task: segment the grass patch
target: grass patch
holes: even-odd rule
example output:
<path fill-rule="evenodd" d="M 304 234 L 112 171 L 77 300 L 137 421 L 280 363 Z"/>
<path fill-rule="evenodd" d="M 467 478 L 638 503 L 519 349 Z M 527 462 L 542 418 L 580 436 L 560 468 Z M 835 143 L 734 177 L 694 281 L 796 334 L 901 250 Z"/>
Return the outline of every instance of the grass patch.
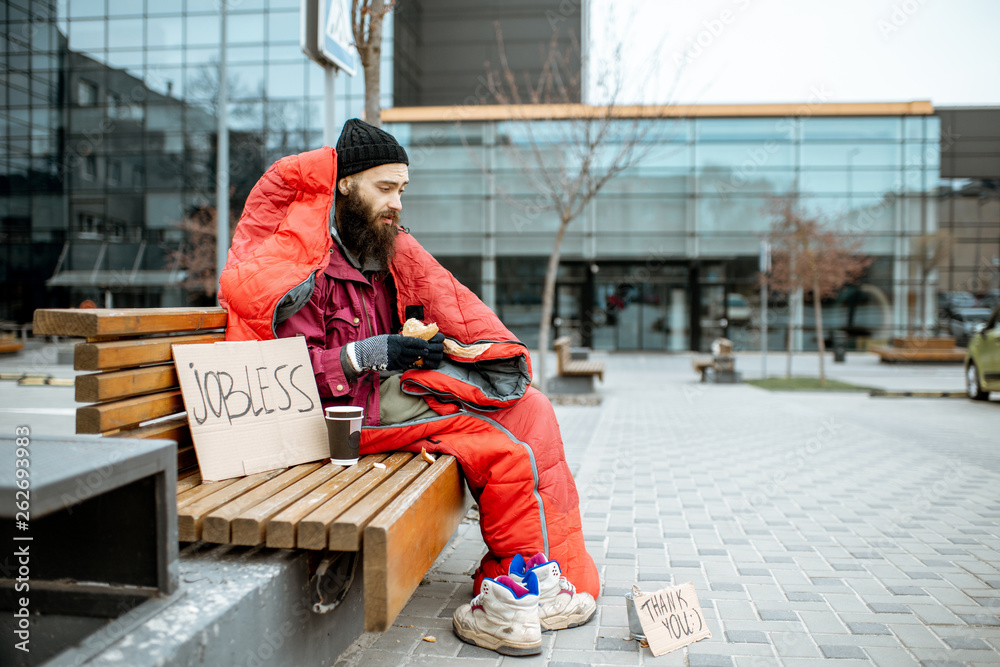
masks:
<path fill-rule="evenodd" d="M 769 377 L 764 379 L 746 380 L 744 383 L 772 391 L 818 391 L 841 392 L 865 392 L 872 391 L 873 387 L 864 386 L 847 383 L 827 378 L 825 385 L 820 385 L 820 379 L 815 377 L 794 377 L 790 378 L 778 377 Z"/>

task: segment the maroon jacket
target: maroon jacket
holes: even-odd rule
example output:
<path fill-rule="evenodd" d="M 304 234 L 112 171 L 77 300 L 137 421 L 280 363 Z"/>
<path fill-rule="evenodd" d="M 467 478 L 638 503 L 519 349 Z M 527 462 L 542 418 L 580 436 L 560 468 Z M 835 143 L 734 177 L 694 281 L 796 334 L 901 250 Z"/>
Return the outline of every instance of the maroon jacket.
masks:
<path fill-rule="evenodd" d="M 354 405 L 365 406 L 365 424 L 371 426 L 379 424 L 379 377 L 377 373 L 363 373 L 350 382 L 345 375 L 341 362 L 341 351 L 344 346 L 371 336 L 394 332 L 392 323 L 393 291 L 384 280 L 369 280 L 345 255 L 336 242 L 330 250 L 330 260 L 325 270 L 316 275 L 314 291 L 308 303 L 276 329 L 279 339 L 302 334 L 305 338 L 323 405 Z"/>

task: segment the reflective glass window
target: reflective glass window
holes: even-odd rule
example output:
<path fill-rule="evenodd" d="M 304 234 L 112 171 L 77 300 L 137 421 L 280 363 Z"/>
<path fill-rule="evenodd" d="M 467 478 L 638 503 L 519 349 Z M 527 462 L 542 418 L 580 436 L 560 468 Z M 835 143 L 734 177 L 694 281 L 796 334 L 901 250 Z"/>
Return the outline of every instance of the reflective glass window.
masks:
<path fill-rule="evenodd" d="M 262 96 L 264 89 L 264 69 L 262 65 L 235 65 L 227 67 L 227 75 L 229 86 L 228 92 L 230 99 L 256 99 Z"/>
<path fill-rule="evenodd" d="M 259 65 L 263 63 L 264 59 L 264 51 L 259 45 L 247 46 L 237 46 L 229 45 L 226 54 L 228 64 L 238 64 L 255 63 Z M 267 61 L 273 63 L 275 59 L 268 57 Z M 296 60 L 301 63 L 301 57 Z"/>
<path fill-rule="evenodd" d="M 31 33 L 31 45 L 34 52 L 55 50 L 57 44 L 59 43 L 55 27 L 50 23 L 46 23 L 36 22 Z"/>
<path fill-rule="evenodd" d="M 696 179 L 698 194 L 717 195 L 778 194 L 790 191 L 794 188 L 796 173 L 793 169 L 777 170 L 747 169 L 714 169 L 706 168 L 699 173 Z"/>
<path fill-rule="evenodd" d="M 269 45 L 267 52 L 267 58 L 269 62 L 277 62 L 285 60 L 298 62 L 302 60 L 303 53 L 300 47 L 296 44 L 288 44 L 284 45 Z M 258 47 L 258 53 L 261 51 Z M 317 69 L 320 66 L 315 65 Z"/>
<path fill-rule="evenodd" d="M 273 12 L 269 14 L 267 22 L 268 26 L 268 42 L 293 42 L 298 43 L 300 38 L 300 24 L 299 15 L 297 11 L 294 12 Z"/>
<path fill-rule="evenodd" d="M 112 19 L 108 21 L 108 44 L 109 48 L 142 48 L 144 40 L 143 38 L 144 32 L 142 19 L 130 19 Z"/>
<path fill-rule="evenodd" d="M 109 51 L 106 61 L 109 66 L 118 69 L 128 69 L 134 71 L 141 71 L 145 52 L 141 50 L 125 50 L 121 51 Z"/>
<path fill-rule="evenodd" d="M 771 219 L 767 211 L 770 200 L 768 197 L 726 196 L 702 196 L 697 201 L 697 231 L 708 232 L 736 231 L 740 233 L 762 232 L 768 229 Z"/>
<path fill-rule="evenodd" d="M 305 85 L 303 64 L 290 65 L 280 64 L 269 66 L 267 76 L 267 94 L 271 98 L 301 97 Z"/>
<path fill-rule="evenodd" d="M 657 143 L 651 146 L 643 148 L 642 155 L 639 164 L 644 168 L 669 167 L 686 169 L 690 166 L 692 159 L 692 148 L 690 144 L 684 143 Z"/>
<path fill-rule="evenodd" d="M 725 166 L 737 169 L 754 169 L 795 166 L 795 146 L 791 143 L 766 140 L 759 142 L 731 143 L 697 143 L 696 148 L 696 167 Z"/>
<path fill-rule="evenodd" d="M 870 192 L 879 193 L 889 191 L 897 188 L 901 177 L 898 170 L 869 170 L 859 169 L 847 170 L 839 169 L 837 170 L 804 170 L 800 172 L 800 188 L 803 193 L 851 193 Z"/>
<path fill-rule="evenodd" d="M 143 2 L 135 0 L 108 0 L 108 7 L 107 11 L 109 17 L 130 16 L 141 15 L 143 12 Z M 77 1 L 73 0 L 73 4 Z"/>
<path fill-rule="evenodd" d="M 105 47 L 105 36 L 106 22 L 102 20 L 83 20 L 70 22 L 69 46 L 70 50 L 89 52 L 102 51 Z"/>
<path fill-rule="evenodd" d="M 901 139 L 901 125 L 900 118 L 896 117 L 875 118 L 869 117 L 846 117 L 844 118 L 806 118 L 802 120 L 803 139 L 807 141 L 811 140 L 836 139 L 893 140 Z"/>
<path fill-rule="evenodd" d="M 185 40 L 188 45 L 193 45 L 218 44 L 221 38 L 220 23 L 219 15 L 190 15 L 185 18 L 185 25 L 186 31 Z"/>
<path fill-rule="evenodd" d="M 146 3 L 146 13 L 149 15 L 180 15 L 183 10 L 183 0 L 157 0 Z"/>
<path fill-rule="evenodd" d="M 93 17 L 104 16 L 105 12 L 105 5 L 104 0 L 72 0 L 72 2 L 67 2 L 70 18 Z"/>
<path fill-rule="evenodd" d="M 179 48 L 182 44 L 182 20 L 180 16 L 173 16 L 169 17 L 152 17 L 147 20 L 147 44 L 151 47 L 168 47 Z"/>
<path fill-rule="evenodd" d="M 188 48 L 184 49 L 185 59 L 186 64 L 191 65 L 203 64 L 204 65 L 210 65 L 213 67 L 217 67 L 219 60 L 219 49 L 217 44 L 210 48 Z"/>
<path fill-rule="evenodd" d="M 925 141 L 939 141 L 941 137 L 940 132 L 940 118 L 935 116 L 925 118 Z"/>
<path fill-rule="evenodd" d="M 227 14 L 227 41 L 234 44 L 245 43 L 263 44 L 264 40 L 264 14 Z"/>
<path fill-rule="evenodd" d="M 922 140 L 924 133 L 924 123 L 925 119 L 921 116 L 915 117 L 906 117 L 903 119 L 904 127 L 904 137 L 909 140 L 911 139 Z"/>
<path fill-rule="evenodd" d="M 780 140 L 789 139 L 789 129 L 782 122 L 782 118 L 721 118 L 717 119 L 695 119 L 695 138 L 700 141 L 744 141 L 769 139 Z"/>
<path fill-rule="evenodd" d="M 91 106 L 96 105 L 98 94 L 98 87 L 96 83 L 80 78 L 77 83 L 77 104 L 81 106 Z"/>
<path fill-rule="evenodd" d="M 162 66 L 146 67 L 144 79 L 147 86 L 153 91 L 164 95 L 179 96 L 182 91 L 182 70 L 178 68 Z"/>
<path fill-rule="evenodd" d="M 178 48 L 171 48 L 167 49 L 151 49 L 146 51 L 146 59 L 147 65 L 181 65 L 183 61 L 184 53 L 182 49 Z"/>
<path fill-rule="evenodd" d="M 802 155 L 802 167 L 843 166 L 847 165 L 885 167 L 898 165 L 902 157 L 902 143 L 895 143 L 803 142 L 801 149 Z"/>

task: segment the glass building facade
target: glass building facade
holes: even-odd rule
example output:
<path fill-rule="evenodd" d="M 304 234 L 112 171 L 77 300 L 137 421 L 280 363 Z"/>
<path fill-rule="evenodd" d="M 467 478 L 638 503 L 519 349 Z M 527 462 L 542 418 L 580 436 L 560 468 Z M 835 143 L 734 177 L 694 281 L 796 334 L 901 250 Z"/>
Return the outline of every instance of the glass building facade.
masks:
<path fill-rule="evenodd" d="M 791 196 L 806 214 L 822 217 L 829 227 L 861 243 L 862 252 L 874 259 L 864 281 L 825 305 L 827 330 L 844 329 L 856 339 L 886 337 L 916 327 L 934 299 L 917 295 L 921 283 L 906 257 L 913 239 L 936 231 L 936 197 L 940 161 L 939 122 L 928 105 L 863 105 L 846 115 L 834 105 L 762 117 L 763 108 L 743 107 L 738 117 L 722 117 L 726 108 L 691 109 L 694 117 L 676 118 L 670 108 L 647 112 L 639 132 L 645 144 L 635 165 L 610 180 L 569 227 L 564 240 L 556 310 L 557 335 L 567 333 L 597 350 L 704 350 L 716 336 L 727 335 L 743 348 L 759 348 L 758 254 L 773 219 L 768 207 L 775 197 Z M 395 122 L 388 125 L 415 156 L 404 214 L 415 234 L 437 253 L 480 260 L 481 270 L 474 279 L 484 298 L 529 345 L 536 335 L 545 265 L 559 224 L 540 190 L 533 148 L 567 135 L 562 120 L 532 120 L 532 131 L 504 119 L 446 122 L 469 114 L 458 107 L 443 112 L 441 121 Z M 811 309 L 790 320 L 785 304 L 772 303 L 769 348 L 783 350 L 789 325 L 799 349 L 815 349 Z M 385 112 L 388 119 L 427 118 L 423 110 L 398 108 Z M 619 150 L 613 141 L 598 153 L 598 160 Z"/>
<path fill-rule="evenodd" d="M 76 306 L 87 300 L 103 306 L 177 306 L 211 299 L 192 284 L 187 258 L 193 256 L 190 228 L 215 209 L 221 16 L 219 4 L 184 0 L 12 0 L 0 6 L 4 76 L 0 91 L 0 286 L 0 320 L 30 321 L 34 308 Z M 235 222 L 250 189 L 266 168 L 280 157 L 319 147 L 323 142 L 323 68 L 305 58 L 300 48 L 299 0 L 236 0 L 226 3 L 230 210 Z M 338 76 L 335 114 L 340 123 L 363 109 L 363 79 Z M 393 30 L 390 17 L 384 47 L 391 63 Z M 392 68 L 386 68 L 386 90 L 392 91 Z"/>
<path fill-rule="evenodd" d="M 916 329 L 933 306 L 937 275 L 924 282 L 911 257 L 914 240 L 938 230 L 941 126 L 929 104 L 827 106 L 815 104 L 780 108 L 747 107 L 652 110 L 640 122 L 648 128 L 640 162 L 610 181 L 571 225 L 563 245 L 556 306 L 557 330 L 599 350 L 704 350 L 717 335 L 728 335 L 740 348 L 759 348 L 758 249 L 771 221 L 766 212 L 771 197 L 787 195 L 861 244 L 874 261 L 863 282 L 824 304 L 827 329 L 844 329 L 857 341 Z M 87 299 L 101 306 L 173 306 L 212 301 L 192 284 L 189 260 L 197 251 L 196 223 L 214 213 L 221 20 L 219 4 L 180 0 L 11 0 L 0 8 L 4 69 L 0 110 L 0 320 L 29 321 L 34 308 L 77 306 Z M 551 18 L 580 33 L 579 2 L 495 3 L 458 16 L 454 0 L 411 0 L 390 16 L 384 34 L 382 80 L 384 120 L 411 154 L 411 184 L 404 199 L 403 220 L 425 246 L 499 313 L 511 329 L 530 345 L 537 335 L 542 281 L 558 220 L 538 202 L 525 127 L 481 106 L 477 68 L 495 49 L 492 19 L 501 13 L 508 40 L 540 40 L 551 33 Z M 299 44 L 299 0 L 237 0 L 226 4 L 230 209 L 235 222 L 254 183 L 273 161 L 323 144 L 323 70 L 303 56 Z M 784 349 L 789 326 L 800 349 L 815 348 L 810 307 L 793 319 L 784 303 L 771 299 L 769 348 Z M 362 115 L 363 76 L 337 78 L 335 121 Z M 531 133 L 557 145 L 563 120 L 537 119 Z M 537 52 L 525 41 L 517 53 Z"/>

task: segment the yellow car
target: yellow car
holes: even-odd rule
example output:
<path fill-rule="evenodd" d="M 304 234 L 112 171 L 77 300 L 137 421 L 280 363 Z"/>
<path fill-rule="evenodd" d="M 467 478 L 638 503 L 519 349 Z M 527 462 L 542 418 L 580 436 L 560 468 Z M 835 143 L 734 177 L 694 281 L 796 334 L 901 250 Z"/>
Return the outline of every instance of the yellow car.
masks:
<path fill-rule="evenodd" d="M 983 327 L 970 338 L 965 361 L 965 371 L 967 394 L 973 400 L 987 400 L 991 391 L 1000 392 L 1000 304 L 997 304 Z"/>

